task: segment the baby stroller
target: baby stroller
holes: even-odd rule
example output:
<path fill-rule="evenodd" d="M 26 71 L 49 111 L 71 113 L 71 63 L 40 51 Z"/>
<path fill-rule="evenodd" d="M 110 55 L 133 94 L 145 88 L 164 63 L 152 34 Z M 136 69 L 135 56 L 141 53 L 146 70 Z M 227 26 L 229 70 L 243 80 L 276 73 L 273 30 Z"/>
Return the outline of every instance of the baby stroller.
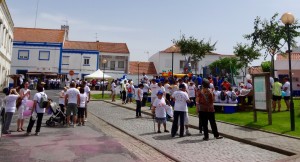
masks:
<path fill-rule="evenodd" d="M 51 102 L 49 107 L 52 112 L 52 116 L 46 121 L 46 125 L 52 127 L 53 127 L 57 124 L 55 123 L 64 124 L 66 119 L 66 114 L 65 116 L 64 112 L 62 112 L 59 106 L 56 106 L 58 105 L 54 102 Z"/>

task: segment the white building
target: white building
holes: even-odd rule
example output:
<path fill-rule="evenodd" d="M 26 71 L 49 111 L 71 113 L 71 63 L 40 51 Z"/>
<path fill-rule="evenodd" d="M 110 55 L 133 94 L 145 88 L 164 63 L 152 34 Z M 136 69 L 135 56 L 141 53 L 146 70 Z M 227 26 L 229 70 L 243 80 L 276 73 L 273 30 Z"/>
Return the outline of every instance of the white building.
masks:
<path fill-rule="evenodd" d="M 170 47 L 165 50 L 159 52 L 153 55 L 149 58 L 149 61 L 154 63 L 155 66 L 158 73 L 162 73 L 162 71 L 168 71 L 172 69 L 172 54 L 173 50 L 171 48 L 173 47 Z M 229 57 L 234 55 L 224 55 L 213 53 L 209 53 L 200 61 L 195 65 L 193 61 L 191 61 L 192 71 L 193 73 L 200 74 L 205 74 L 203 75 L 210 74 L 210 72 L 208 66 L 209 65 L 213 62 L 223 57 Z M 185 60 L 185 56 L 184 56 L 180 53 L 180 49 L 177 47 L 178 48 L 174 49 L 174 53 L 173 66 L 174 74 L 178 73 L 182 73 L 184 70 Z M 187 57 L 189 56 L 191 55 L 187 55 Z"/>
<path fill-rule="evenodd" d="M 128 62 L 130 54 L 126 43 L 93 42 L 73 41 L 68 40 L 69 26 L 61 26 L 61 30 L 51 29 L 23 28 L 15 28 L 14 32 L 15 36 L 13 52 L 12 69 L 12 73 L 17 74 L 23 74 L 30 77 L 37 76 L 42 76 L 57 77 L 73 79 L 77 78 L 82 79 L 86 75 L 90 74 L 100 68 L 103 70 L 102 60 L 105 59 L 107 60 L 105 73 L 114 77 L 120 77 L 127 73 L 128 73 Z M 71 77 L 70 71 L 75 72 Z"/>
<path fill-rule="evenodd" d="M 7 87 L 9 82 L 9 78 L 7 76 L 10 74 L 11 70 L 12 46 L 13 48 L 13 30 L 14 24 L 7 6 L 5 0 L 0 0 L 0 90 L 1 90 L 5 87 Z"/>
<path fill-rule="evenodd" d="M 17 27 L 13 29 L 15 37 L 14 41 L 12 65 L 12 73 L 17 74 L 38 75 L 42 74 L 47 75 L 56 75 L 61 73 L 62 50 L 65 39 L 65 34 L 66 34 L 65 30 L 44 29 L 30 28 L 21 28 Z"/>

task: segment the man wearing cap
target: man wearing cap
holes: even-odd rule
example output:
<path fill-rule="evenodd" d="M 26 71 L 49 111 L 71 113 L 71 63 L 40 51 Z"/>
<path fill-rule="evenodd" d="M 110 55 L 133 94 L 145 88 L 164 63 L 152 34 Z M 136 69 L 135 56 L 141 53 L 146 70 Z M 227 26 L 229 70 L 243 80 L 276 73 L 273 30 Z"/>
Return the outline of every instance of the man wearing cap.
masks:
<path fill-rule="evenodd" d="M 179 91 L 177 91 L 172 94 L 172 98 L 175 100 L 174 111 L 174 118 L 171 132 L 171 136 L 174 137 L 178 129 L 178 120 L 180 120 L 180 134 L 179 132 L 180 137 L 183 137 L 184 131 L 184 125 L 185 118 L 187 115 L 188 108 L 187 107 L 187 103 L 185 102 L 190 102 L 188 95 L 186 91 L 186 88 L 184 84 L 180 84 L 179 87 Z M 188 130 L 187 132 L 187 136 L 189 134 Z"/>

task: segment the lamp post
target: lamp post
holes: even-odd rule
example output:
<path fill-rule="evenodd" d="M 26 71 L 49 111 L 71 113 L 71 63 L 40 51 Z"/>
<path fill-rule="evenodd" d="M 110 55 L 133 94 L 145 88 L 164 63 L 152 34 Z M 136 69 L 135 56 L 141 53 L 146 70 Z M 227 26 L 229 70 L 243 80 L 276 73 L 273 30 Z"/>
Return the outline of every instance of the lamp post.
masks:
<path fill-rule="evenodd" d="M 105 68 L 107 61 L 108 60 L 104 59 L 102 61 L 104 69 L 103 70 L 103 80 L 102 84 L 103 82 L 102 93 L 102 100 L 104 97 L 104 89 L 105 87 L 104 82 L 104 78 Z"/>
<path fill-rule="evenodd" d="M 139 78 L 139 74 L 140 76 L 139 72 L 139 68 L 140 62 L 138 62 L 138 80 L 137 84 L 139 85 L 139 80 L 140 82 Z"/>
<path fill-rule="evenodd" d="M 171 48 L 172 54 L 172 79 L 174 76 L 174 68 L 173 70 L 174 64 L 174 53 L 176 49 L 176 47 L 174 44 Z"/>
<path fill-rule="evenodd" d="M 289 64 L 289 69 L 290 87 L 290 115 L 291 127 L 291 131 L 294 131 L 295 129 L 295 125 L 294 108 L 293 95 L 293 91 L 292 82 L 293 82 L 292 78 L 291 61 L 291 48 L 290 50 L 291 43 L 290 26 L 291 25 L 294 23 L 295 19 L 292 13 L 287 12 L 282 15 L 281 20 L 286 27 L 287 31 L 288 43 L 287 41 L 288 46 Z"/>

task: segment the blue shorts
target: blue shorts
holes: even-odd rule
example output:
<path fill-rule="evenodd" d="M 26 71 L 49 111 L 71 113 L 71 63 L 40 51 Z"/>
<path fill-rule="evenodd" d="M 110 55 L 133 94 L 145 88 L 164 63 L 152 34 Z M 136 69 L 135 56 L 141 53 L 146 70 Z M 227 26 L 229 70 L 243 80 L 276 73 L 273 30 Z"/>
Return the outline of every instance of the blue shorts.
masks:
<path fill-rule="evenodd" d="M 133 94 L 129 93 L 128 96 L 130 98 L 134 97 L 133 96 Z"/>
<path fill-rule="evenodd" d="M 166 123 L 166 117 L 160 118 L 156 117 L 156 122 L 160 124 L 163 123 L 163 124 Z"/>

